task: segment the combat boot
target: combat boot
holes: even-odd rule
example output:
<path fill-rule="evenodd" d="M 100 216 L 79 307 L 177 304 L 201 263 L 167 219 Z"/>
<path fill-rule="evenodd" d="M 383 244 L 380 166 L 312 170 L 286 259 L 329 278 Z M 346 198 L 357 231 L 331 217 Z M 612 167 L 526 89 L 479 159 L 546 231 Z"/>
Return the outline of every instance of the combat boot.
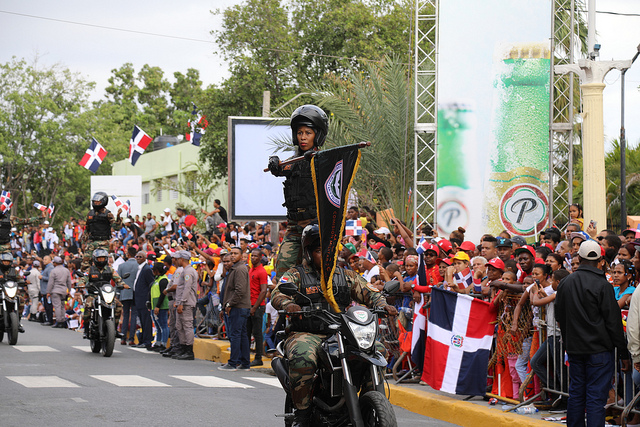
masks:
<path fill-rule="evenodd" d="M 178 344 L 168 348 L 167 351 L 163 352 L 162 355 L 164 357 L 171 357 L 179 351 L 179 344 Z"/>
<path fill-rule="evenodd" d="M 194 360 L 193 345 L 185 345 L 185 351 L 175 357 L 171 357 L 176 359 L 177 360 Z"/>
<path fill-rule="evenodd" d="M 180 344 L 178 350 L 172 355 L 171 356 L 172 359 L 176 359 L 184 353 L 185 353 L 186 349 L 187 346 L 185 345 Z"/>
<path fill-rule="evenodd" d="M 311 409 L 312 408 L 308 408 L 303 410 L 297 409 L 294 410 L 294 419 L 291 427 L 310 427 Z"/>

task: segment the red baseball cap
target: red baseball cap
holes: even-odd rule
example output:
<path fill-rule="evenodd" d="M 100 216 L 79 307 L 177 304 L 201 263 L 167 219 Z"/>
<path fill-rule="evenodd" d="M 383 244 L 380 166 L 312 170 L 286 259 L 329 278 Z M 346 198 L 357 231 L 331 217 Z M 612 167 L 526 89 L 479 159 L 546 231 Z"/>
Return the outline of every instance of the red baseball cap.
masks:
<path fill-rule="evenodd" d="M 487 262 L 487 265 L 489 265 L 504 272 L 505 271 L 505 267 L 504 262 L 499 258 L 497 257 L 492 259 Z"/>
<path fill-rule="evenodd" d="M 427 251 L 433 251 L 437 254 L 439 254 L 439 246 L 435 244 L 427 244 L 424 246 L 424 250 L 425 254 Z"/>
<path fill-rule="evenodd" d="M 248 248 L 254 250 L 252 249 L 256 249 L 260 246 L 256 243 L 250 243 L 248 246 Z"/>
<path fill-rule="evenodd" d="M 535 260 L 536 256 L 535 250 L 532 246 L 528 245 L 524 245 L 514 251 L 516 256 L 523 252 L 528 252 Z"/>
<path fill-rule="evenodd" d="M 378 243 L 371 244 L 370 247 L 375 250 L 378 251 L 381 247 L 385 246 L 384 243 L 380 242 L 376 242 Z"/>
<path fill-rule="evenodd" d="M 451 266 L 452 262 L 453 261 L 449 258 L 444 258 L 446 259 L 440 259 L 440 261 L 438 263 L 442 262 L 449 266 Z"/>
<path fill-rule="evenodd" d="M 476 245 L 469 241 L 464 241 L 459 247 L 460 250 L 468 251 L 472 251 L 476 249 Z"/>
<path fill-rule="evenodd" d="M 452 247 L 451 243 L 449 240 L 443 239 L 439 239 L 441 240 L 437 241 L 438 246 L 444 251 L 447 252 L 451 251 Z"/>

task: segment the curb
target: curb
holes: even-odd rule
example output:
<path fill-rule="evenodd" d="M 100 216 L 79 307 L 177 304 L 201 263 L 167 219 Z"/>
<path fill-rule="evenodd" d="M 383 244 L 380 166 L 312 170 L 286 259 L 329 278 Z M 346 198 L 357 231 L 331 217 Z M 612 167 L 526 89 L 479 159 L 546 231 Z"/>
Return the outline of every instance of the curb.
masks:
<path fill-rule="evenodd" d="M 503 412 L 497 408 L 490 408 L 470 402 L 463 401 L 445 396 L 401 386 L 389 384 L 390 394 L 389 400 L 392 404 L 418 414 L 465 427 L 510 427 L 514 425 L 521 427 L 550 427 L 550 422 L 509 412 Z M 220 363 L 227 363 L 230 356 L 229 347 L 229 341 L 194 338 L 194 354 L 197 359 L 207 360 Z M 266 359 L 263 366 L 250 368 L 257 371 L 262 370 L 273 375 L 270 366 L 270 360 Z"/>

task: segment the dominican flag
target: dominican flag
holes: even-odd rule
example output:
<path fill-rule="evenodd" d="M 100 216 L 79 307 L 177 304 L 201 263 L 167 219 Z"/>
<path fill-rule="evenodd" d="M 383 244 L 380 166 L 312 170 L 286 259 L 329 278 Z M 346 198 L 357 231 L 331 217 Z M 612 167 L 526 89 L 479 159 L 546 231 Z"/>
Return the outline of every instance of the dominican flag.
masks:
<path fill-rule="evenodd" d="M 144 152 L 147 147 L 152 140 L 147 134 L 136 125 L 135 124 L 130 143 L 129 156 L 129 160 L 134 166 L 138 159 Z"/>
<path fill-rule="evenodd" d="M 6 191 L 3 190 L 1 194 L 0 195 L 0 210 L 3 214 L 10 210 L 13 204 L 10 198 L 10 192 Z"/>
<path fill-rule="evenodd" d="M 345 235 L 350 236 L 362 235 L 364 230 L 361 220 L 347 220 L 345 224 Z"/>
<path fill-rule="evenodd" d="M 463 275 L 464 271 L 460 273 L 455 273 L 454 276 L 454 280 L 458 285 L 462 285 L 462 288 L 465 289 L 470 286 L 473 285 L 473 272 L 471 269 L 467 269 L 467 273 Z"/>
<path fill-rule="evenodd" d="M 182 227 L 182 232 L 184 237 L 185 237 L 189 240 L 191 240 L 193 236 L 186 227 Z"/>
<path fill-rule="evenodd" d="M 426 252 L 426 251 L 430 245 L 430 241 L 426 240 L 424 236 L 422 236 L 417 247 L 416 248 L 416 252 L 419 254 Z"/>
<path fill-rule="evenodd" d="M 48 208 L 46 210 L 47 214 L 50 219 L 53 214 L 55 207 L 53 204 L 50 204 Z"/>
<path fill-rule="evenodd" d="M 494 327 L 492 323 L 496 318 L 496 313 L 491 304 L 466 295 L 433 288 L 431 295 L 431 306 L 427 329 L 426 347 L 422 380 L 435 389 L 454 394 L 467 395 L 485 395 L 486 379 L 490 349 L 493 339 Z"/>
<path fill-rule="evenodd" d="M 427 320 L 426 316 L 427 310 L 425 298 L 423 292 L 420 290 L 420 302 L 415 305 L 413 315 L 411 350 L 411 360 L 419 367 L 423 367 L 424 361 Z M 426 267 L 422 256 L 420 256 L 417 274 L 418 286 L 428 286 L 426 274 Z"/>
<path fill-rule="evenodd" d="M 83 157 L 79 163 L 80 165 L 94 173 L 96 172 L 106 156 L 107 152 L 100 143 L 99 143 L 92 137 L 92 142 Z"/>
<path fill-rule="evenodd" d="M 203 134 L 205 134 L 205 130 L 208 125 L 208 122 L 205 116 L 198 112 L 195 104 L 193 104 L 192 119 L 188 123 L 189 132 L 186 135 L 186 140 L 191 142 L 194 146 L 200 146 L 200 141 Z"/>
<path fill-rule="evenodd" d="M 364 258 L 374 264 L 377 264 L 377 262 L 373 256 L 370 251 L 366 250 L 364 256 Z"/>
<path fill-rule="evenodd" d="M 118 209 L 122 208 L 121 209 L 128 214 L 130 213 L 130 200 L 127 200 L 124 204 L 117 196 L 113 195 L 111 197 L 114 202 L 114 203 Z"/>

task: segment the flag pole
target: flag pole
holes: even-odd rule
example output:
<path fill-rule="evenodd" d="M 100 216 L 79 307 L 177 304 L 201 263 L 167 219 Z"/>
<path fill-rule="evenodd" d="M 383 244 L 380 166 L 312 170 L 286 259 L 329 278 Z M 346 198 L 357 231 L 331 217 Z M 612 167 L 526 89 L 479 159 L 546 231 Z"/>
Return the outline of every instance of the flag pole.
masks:
<path fill-rule="evenodd" d="M 291 164 L 296 163 L 304 159 L 310 161 L 313 156 L 318 152 L 316 151 L 307 151 L 304 155 L 288 159 L 280 162 L 278 166 L 285 166 Z M 361 142 L 347 147 L 351 147 L 360 149 L 371 146 L 370 140 L 365 142 Z M 269 172 L 269 168 L 265 168 L 262 172 Z M 340 147 L 335 147 L 338 148 Z"/>

